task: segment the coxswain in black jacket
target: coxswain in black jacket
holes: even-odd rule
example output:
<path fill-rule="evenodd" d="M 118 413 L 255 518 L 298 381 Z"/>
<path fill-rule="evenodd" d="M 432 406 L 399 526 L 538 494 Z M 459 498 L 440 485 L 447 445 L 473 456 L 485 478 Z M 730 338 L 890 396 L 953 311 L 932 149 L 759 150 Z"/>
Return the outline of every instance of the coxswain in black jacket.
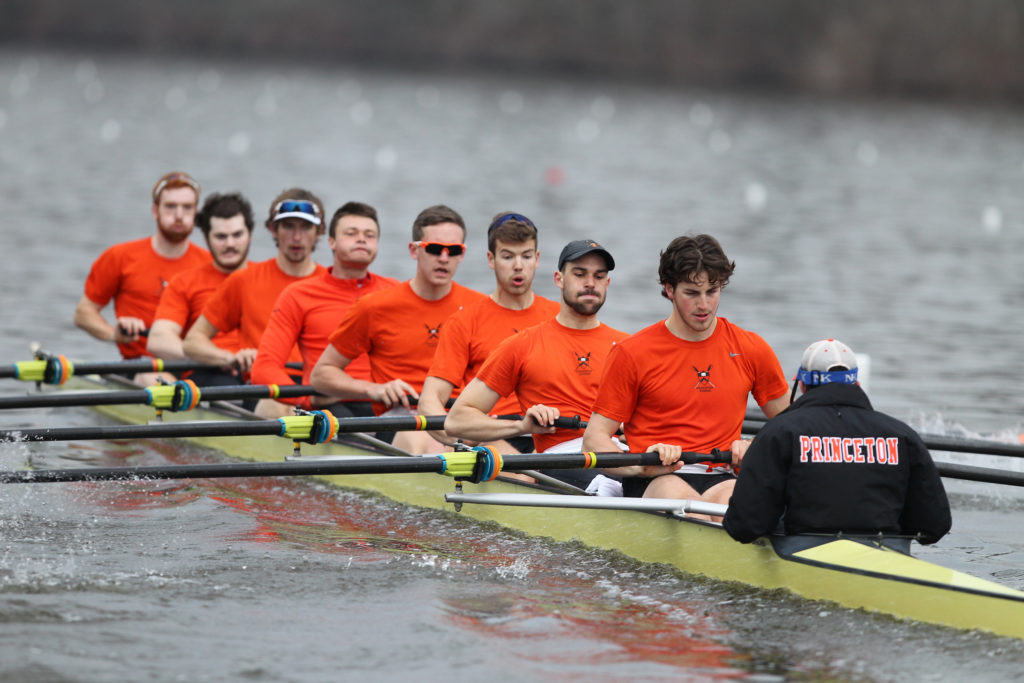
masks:
<path fill-rule="evenodd" d="M 762 428 L 743 457 L 739 477 L 722 525 L 738 541 L 749 542 L 774 530 L 782 517 L 786 535 L 806 533 L 883 534 L 911 535 L 924 545 L 938 540 L 952 528 L 950 508 L 941 480 L 928 450 L 918 434 L 906 424 L 873 409 L 865 392 L 856 384 L 833 384 L 815 386 Z"/>

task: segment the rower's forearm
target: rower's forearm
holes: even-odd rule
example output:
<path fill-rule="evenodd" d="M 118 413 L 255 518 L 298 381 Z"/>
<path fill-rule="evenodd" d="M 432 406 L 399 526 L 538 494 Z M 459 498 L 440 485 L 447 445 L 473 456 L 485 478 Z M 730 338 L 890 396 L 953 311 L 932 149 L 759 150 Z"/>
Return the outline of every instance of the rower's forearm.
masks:
<path fill-rule="evenodd" d="M 418 400 L 418 412 L 423 415 L 432 416 L 445 415 L 446 413 L 443 402 L 434 394 L 421 393 Z"/>
<path fill-rule="evenodd" d="M 116 331 L 113 325 L 106 321 L 100 313 L 91 309 L 80 307 L 75 310 L 73 321 L 75 325 L 97 339 L 108 342 L 115 342 Z"/>
<path fill-rule="evenodd" d="M 196 335 L 188 334 L 183 342 L 183 351 L 186 356 L 198 362 L 213 365 L 227 366 L 232 364 L 235 358 L 235 354 L 216 346 L 210 339 L 202 335 Z"/>
<path fill-rule="evenodd" d="M 373 388 L 378 386 L 371 382 L 356 379 L 343 370 L 333 366 L 327 366 L 318 364 L 311 373 L 310 382 L 314 389 L 324 395 L 343 400 L 373 400 Z"/>
<path fill-rule="evenodd" d="M 478 410 L 455 406 L 446 418 L 445 430 L 450 436 L 482 442 L 511 438 L 521 435 L 523 431 L 518 420 L 503 420 L 491 417 Z"/>
<path fill-rule="evenodd" d="M 155 357 L 167 360 L 184 360 L 188 358 L 184 350 L 182 340 L 178 335 L 151 331 L 147 341 L 147 351 Z"/>

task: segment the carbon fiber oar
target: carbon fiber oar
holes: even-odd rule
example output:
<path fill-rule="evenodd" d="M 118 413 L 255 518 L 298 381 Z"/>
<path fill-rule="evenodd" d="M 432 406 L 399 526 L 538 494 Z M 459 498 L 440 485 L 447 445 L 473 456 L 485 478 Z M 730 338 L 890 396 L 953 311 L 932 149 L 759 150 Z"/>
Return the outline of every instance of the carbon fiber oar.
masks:
<path fill-rule="evenodd" d="M 57 441 L 98 439 L 175 438 L 229 436 L 274 435 L 296 438 L 290 430 L 290 425 L 297 423 L 302 424 L 310 419 L 307 415 L 323 415 L 327 411 L 312 411 L 306 415 L 290 416 L 272 420 L 235 421 L 174 422 L 139 425 L 112 425 L 60 428 L 30 428 L 10 430 L 0 430 L 0 441 Z M 444 428 L 445 416 L 417 416 L 333 418 L 337 425 L 335 433 L 393 431 L 440 430 Z M 578 418 L 557 418 L 554 425 L 559 428 L 580 429 L 587 425 Z M 503 416 L 511 419 L 519 416 Z"/>
<path fill-rule="evenodd" d="M 1015 444 L 1007 444 L 991 441 L 972 439 L 962 439 L 947 437 L 925 435 L 921 434 L 922 440 L 930 450 L 940 451 L 972 453 L 1013 457 L 1024 457 L 1024 446 Z M 744 434 L 756 434 L 764 426 L 764 421 L 751 421 L 749 414 L 743 424 L 742 430 Z"/>
<path fill-rule="evenodd" d="M 165 360 L 157 358 L 141 358 L 128 360 L 92 362 L 71 360 L 64 356 L 40 353 L 36 359 L 0 366 L 0 378 L 10 378 L 52 384 L 62 384 L 73 375 L 159 372 L 164 371 L 176 373 L 194 370 L 204 370 L 219 371 L 222 367 L 189 360 Z M 287 367 L 293 369 L 301 369 L 301 363 L 288 363 Z"/>
<path fill-rule="evenodd" d="M 154 387 L 147 389 L 114 391 L 60 392 L 31 394 L 22 396 L 0 397 L 0 409 L 11 409 L 132 404 L 152 405 L 154 401 Z M 200 401 L 224 401 L 257 398 L 292 398 L 319 395 L 310 385 L 227 385 L 223 386 L 199 387 Z"/>
<path fill-rule="evenodd" d="M 0 378 L 14 378 L 31 381 L 59 384 L 74 375 L 123 373 L 166 372 L 182 372 L 190 370 L 220 370 L 220 366 L 200 363 L 189 360 L 164 360 L 156 358 L 142 358 L 118 361 L 83 362 L 69 361 L 64 355 L 19 362 L 8 365 L 0 366 Z"/>
<path fill-rule="evenodd" d="M 989 483 L 1017 486 L 1024 486 L 1024 473 L 950 463 L 935 462 L 940 476 L 947 478 L 952 478 Z"/>
<path fill-rule="evenodd" d="M 487 449 L 408 457 L 375 457 L 353 456 L 348 460 L 334 459 L 318 462 L 313 457 L 307 460 L 266 463 L 235 463 L 133 467 L 5 471 L 0 473 L 0 483 L 40 483 L 150 479 L 175 479 L 282 476 L 413 473 L 430 472 L 450 475 L 458 479 L 491 480 L 502 471 L 516 471 L 538 469 L 565 469 L 660 465 L 657 453 L 587 453 L 553 454 L 541 453 L 498 455 Z M 703 462 L 729 462 L 732 456 L 727 451 L 714 454 L 684 453 L 681 460 L 688 463 Z"/>

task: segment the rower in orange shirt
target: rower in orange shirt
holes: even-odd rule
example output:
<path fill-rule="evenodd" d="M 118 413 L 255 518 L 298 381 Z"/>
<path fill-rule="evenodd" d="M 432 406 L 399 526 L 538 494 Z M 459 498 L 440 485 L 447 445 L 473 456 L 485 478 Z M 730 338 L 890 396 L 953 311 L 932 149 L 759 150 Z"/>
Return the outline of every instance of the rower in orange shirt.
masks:
<path fill-rule="evenodd" d="M 74 324 L 97 339 L 115 342 L 125 360 L 148 355 L 143 334 L 151 324 L 163 289 L 174 275 L 210 262 L 210 252 L 190 241 L 200 189 L 199 184 L 185 172 L 172 172 L 160 177 L 152 191 L 152 211 L 158 231 L 152 236 L 115 245 L 105 250 L 93 264 L 85 284 L 85 290 L 74 311 Z M 116 321 L 111 325 L 100 312 L 112 299 Z M 157 376 L 147 372 L 136 376 L 137 382 L 150 383 Z"/>
<path fill-rule="evenodd" d="M 532 432 L 538 452 L 579 452 L 583 430 L 555 429 L 552 421 L 558 417 L 588 416 L 606 360 L 615 344 L 628 335 L 600 322 L 596 316 L 605 301 L 610 280 L 609 273 L 615 266 L 612 255 L 594 240 L 577 240 L 566 245 L 560 254 L 554 279 L 562 294 L 559 311 L 555 318 L 507 338 L 492 353 L 455 402 L 445 422 L 448 435 L 486 442 Z M 489 415 L 500 398 L 513 392 L 517 395 L 523 418 L 515 421 L 498 419 Z M 587 481 L 573 482 L 585 486 Z"/>
<path fill-rule="evenodd" d="M 206 303 L 200 316 L 186 334 L 183 345 L 186 355 L 200 362 L 219 365 L 227 371 L 247 375 L 251 369 L 266 324 L 278 295 L 287 285 L 327 271 L 312 260 L 312 254 L 323 228 L 323 210 L 321 201 L 308 190 L 293 188 L 285 191 L 272 202 L 266 225 L 274 237 L 279 251 L 275 257 L 259 263 L 251 263 L 245 268 L 232 273 L 214 292 Z M 212 340 L 218 333 L 238 329 L 240 336 L 240 349 L 236 352 L 219 348 Z M 301 357 L 296 348 L 289 360 L 298 361 Z"/>
<path fill-rule="evenodd" d="M 377 212 L 372 206 L 358 202 L 347 202 L 332 215 L 328 230 L 328 241 L 334 256 L 334 265 L 321 275 L 293 283 L 284 289 L 275 304 L 260 342 L 252 370 L 252 383 L 286 385 L 295 383 L 286 367 L 292 349 L 298 344 L 303 364 L 303 384 L 309 384 L 311 371 L 328 343 L 328 338 L 354 303 L 367 294 L 396 286 L 397 280 L 370 272 L 368 268 L 377 256 L 380 231 Z M 350 401 L 338 402 L 320 397 L 303 397 L 292 399 L 278 399 L 283 409 L 289 403 L 306 409 L 330 405 L 330 411 L 338 417 L 373 416 L 370 401 Z M 370 360 L 363 353 L 345 369 L 353 378 L 370 380 Z"/>
<path fill-rule="evenodd" d="M 708 234 L 675 238 L 661 254 L 659 268 L 662 296 L 673 304 L 670 316 L 634 334 L 616 346 L 605 369 L 584 438 L 584 451 L 609 451 L 611 439 L 622 424 L 631 450 L 657 452 L 663 465 L 618 468 L 608 471 L 623 478 L 623 492 L 626 496 L 693 499 L 728 504 L 736 479 L 728 465 L 683 465 L 678 461 L 682 451 L 707 453 L 716 448 L 730 451 L 736 467 L 750 442 L 739 440 L 749 395 L 753 397 L 769 419 L 789 406 L 789 387 L 775 352 L 761 337 L 717 315 L 721 294 L 733 273 L 736 263 L 729 260 L 718 241 Z"/>
<path fill-rule="evenodd" d="M 410 398 L 418 398 L 442 331 L 449 317 L 462 308 L 482 299 L 484 295 L 455 283 L 453 279 L 464 256 L 466 231 L 462 217 L 448 206 L 438 205 L 423 210 L 414 221 L 408 253 L 416 262 L 416 273 L 411 280 L 361 299 L 351 308 L 332 335 L 311 376 L 312 385 L 320 392 L 340 399 L 371 400 L 378 415 L 391 410 L 397 413 L 412 414 Z M 444 448 L 425 432 L 400 432 L 394 436 L 394 445 L 411 452 L 436 452 Z M 371 365 L 371 380 L 356 379 L 346 371 L 352 360 L 366 353 Z"/>
<path fill-rule="evenodd" d="M 213 259 L 211 263 L 178 274 L 172 278 L 161 296 L 148 337 L 147 351 L 154 356 L 165 359 L 186 359 L 181 338 L 199 317 L 205 303 L 212 293 L 230 274 L 246 265 L 254 220 L 250 203 L 239 193 L 211 195 L 204 203 L 195 220 L 205 237 Z M 238 382 L 241 378 L 217 372 L 194 372 L 189 378 L 201 385 Z M 239 349 L 239 336 L 237 330 L 217 334 L 212 341 L 219 347 L 233 352 Z"/>
<path fill-rule="evenodd" d="M 495 272 L 496 287 L 489 296 L 453 315 L 447 322 L 419 399 L 419 411 L 425 415 L 444 415 L 446 403 L 456 389 L 461 389 L 473 379 L 491 352 L 506 338 L 518 332 L 554 318 L 559 311 L 558 304 L 533 292 L 532 286 L 538 262 L 537 228 L 529 218 L 520 214 L 506 212 L 495 215 L 488 229 L 488 265 Z M 535 444 L 528 434 L 491 444 L 502 453 L 533 452 Z M 513 393 L 499 399 L 493 408 L 494 414 L 516 414 L 520 409 L 518 398 Z M 453 444 L 455 439 L 440 431 L 430 433 L 440 442 Z"/>

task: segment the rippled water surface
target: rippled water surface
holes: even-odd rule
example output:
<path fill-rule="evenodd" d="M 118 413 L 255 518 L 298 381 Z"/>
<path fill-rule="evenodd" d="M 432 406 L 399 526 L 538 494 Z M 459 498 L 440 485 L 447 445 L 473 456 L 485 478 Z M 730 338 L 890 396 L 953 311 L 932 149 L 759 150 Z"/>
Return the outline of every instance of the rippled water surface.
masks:
<path fill-rule="evenodd" d="M 447 202 L 465 215 L 472 234 L 460 281 L 483 290 L 493 285 L 484 258 L 483 227 L 498 210 L 522 210 L 541 226 L 542 292 L 553 297 L 554 257 L 567 240 L 587 236 L 604 242 L 618 262 L 603 319 L 631 332 L 667 314 L 654 284 L 657 253 L 677 233 L 715 233 L 738 266 L 720 313 L 767 338 L 789 372 L 810 340 L 835 335 L 872 358 L 870 389 L 874 404 L 928 432 L 1013 439 L 1023 430 L 1019 322 L 1024 294 L 1024 116 L 1018 111 L 960 105 L 822 100 L 486 75 L 444 75 L 200 61 L 171 63 L 95 55 L 0 52 L 0 189 L 4 262 L 0 275 L 0 363 L 27 358 L 29 342 L 83 359 L 109 359 L 113 350 L 84 336 L 69 321 L 90 263 L 106 245 L 151 232 L 148 193 L 158 175 L 179 167 L 197 176 L 207 191 L 243 190 L 261 215 L 276 192 L 292 184 L 310 187 L 332 208 L 351 198 L 376 204 L 383 218 L 380 272 L 405 279 L 413 267 L 404 249 L 413 216 L 428 203 Z M 437 680 L 614 679 L 1005 680 L 1020 676 L 1022 643 L 883 618 L 697 579 L 592 549 L 526 538 L 458 518 L 295 481 L 225 480 L 150 484 L 3 485 L 0 489 L 0 665 L 5 680 Z M 955 526 L 949 537 L 918 555 L 1024 589 L 1021 489 L 951 481 Z M 77 442 L 60 445 L 2 444 L 1 467 L 142 464 L 220 457 L 178 444 Z M 101 418 L 83 409 L 0 413 L 0 427 L 93 424 Z M 947 455 L 951 461 L 1022 470 L 1020 460 Z M 274 248 L 265 232 L 258 232 L 253 256 L 266 259 Z"/>

